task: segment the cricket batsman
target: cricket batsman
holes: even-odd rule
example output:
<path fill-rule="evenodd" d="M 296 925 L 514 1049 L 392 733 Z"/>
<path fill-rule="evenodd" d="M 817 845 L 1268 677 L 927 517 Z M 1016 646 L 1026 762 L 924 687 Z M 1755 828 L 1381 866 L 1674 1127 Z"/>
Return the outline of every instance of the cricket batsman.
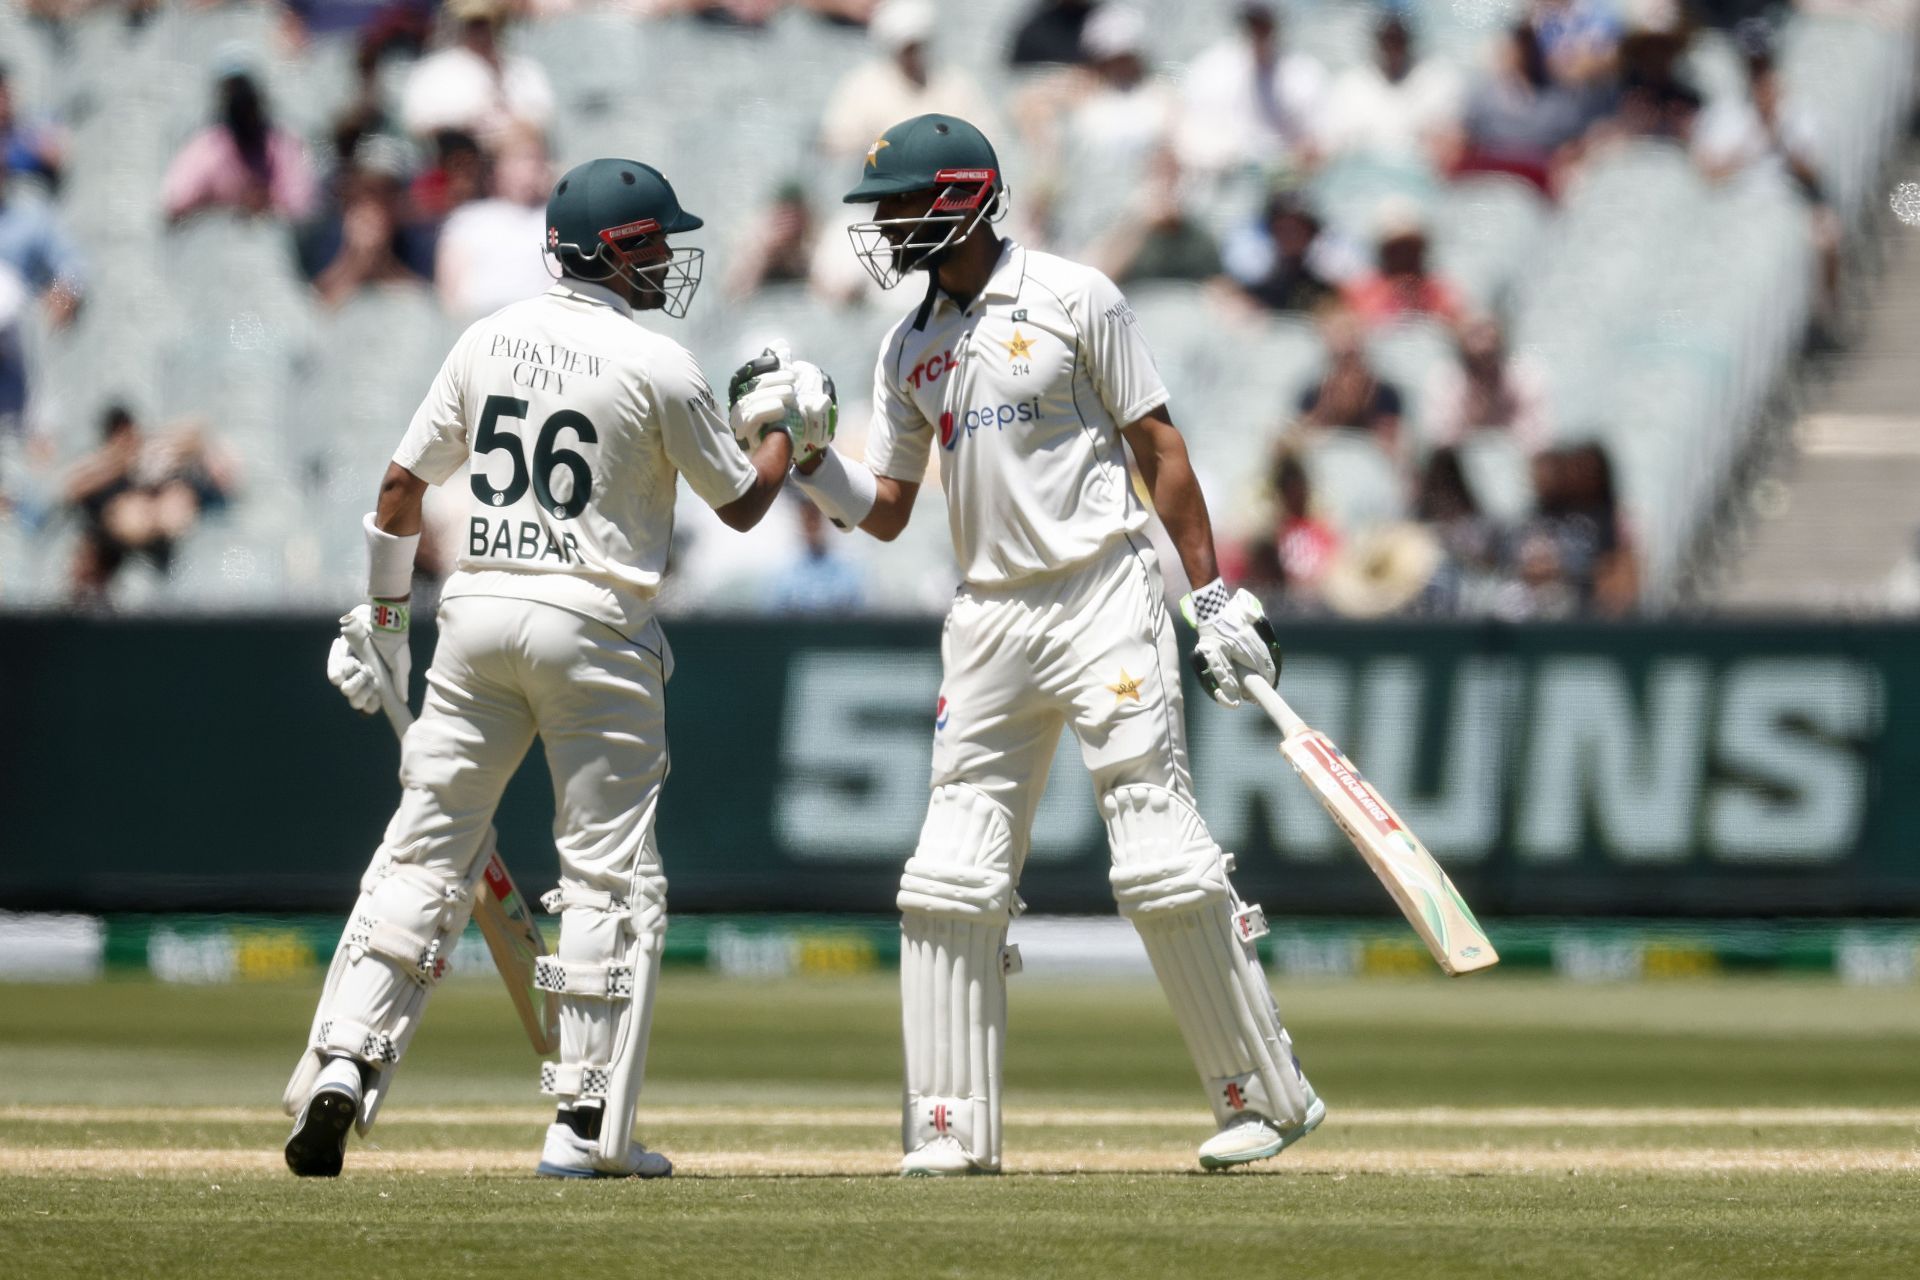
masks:
<path fill-rule="evenodd" d="M 1200 1164 L 1212 1170 L 1273 1156 L 1317 1127 L 1325 1114 L 1293 1051 L 1252 946 L 1265 920 L 1234 893 L 1225 856 L 1196 811 L 1186 749 L 1178 652 L 1127 451 L 1196 589 L 1181 602 L 1212 696 L 1238 707 L 1241 668 L 1274 679 L 1279 654 L 1256 598 L 1221 582 L 1207 509 L 1148 349 L 1121 292 L 1099 271 L 1012 243 L 992 230 L 1009 199 L 993 146 L 967 121 L 931 113 L 899 123 L 874 142 L 847 202 L 875 204 L 875 219 L 851 228 L 856 254 L 883 288 L 924 271 L 926 296 L 884 339 L 875 372 L 872 422 L 864 464 L 848 464 L 807 426 L 796 471 L 800 486 L 833 522 L 890 541 L 906 526 L 931 455 L 938 449 L 953 542 L 964 579 L 945 625 L 928 815 L 900 887 L 905 1078 L 902 1172 L 911 1176 L 993 1173 L 1002 1167 L 1001 1092 L 1006 977 L 1018 963 L 1005 941 L 1033 820 L 1062 724 L 1077 735 L 1110 839 L 1114 897 L 1141 936 L 1211 1101 L 1218 1130 L 1199 1147 Z"/>
<path fill-rule="evenodd" d="M 542 1066 L 541 1089 L 559 1100 L 537 1171 L 554 1177 L 668 1176 L 672 1163 L 632 1138 L 665 928 L 665 880 L 652 828 L 668 761 L 663 701 L 673 659 L 652 607 L 667 561 L 678 474 L 736 531 L 754 527 L 780 492 L 791 460 L 791 372 L 765 374 L 724 419 L 695 361 L 681 345 L 637 322 L 643 311 L 683 317 L 701 278 L 702 249 L 670 246 L 670 238 L 701 228 L 660 172 L 636 161 L 603 157 L 570 170 L 552 190 L 544 245 L 559 273 L 553 288 L 472 325 L 454 345 L 400 443 L 364 524 L 370 562 L 368 600 L 349 614 L 328 658 L 328 677 L 360 712 L 380 710 L 379 680 L 347 640 L 371 630 L 372 650 L 403 697 L 410 668 L 408 599 L 425 489 L 470 466 L 470 494 L 458 567 L 445 584 L 424 709 L 402 739 L 401 799 L 362 883 L 284 1103 L 297 1119 L 284 1156 L 298 1176 L 337 1176 L 351 1126 L 367 1132 L 449 952 L 468 922 L 483 863 L 479 853 L 500 795 L 537 734 L 543 742 L 556 798 L 560 886 L 543 901 L 562 918 L 556 956 L 538 966 L 537 983 L 559 999 L 560 1061 Z"/>

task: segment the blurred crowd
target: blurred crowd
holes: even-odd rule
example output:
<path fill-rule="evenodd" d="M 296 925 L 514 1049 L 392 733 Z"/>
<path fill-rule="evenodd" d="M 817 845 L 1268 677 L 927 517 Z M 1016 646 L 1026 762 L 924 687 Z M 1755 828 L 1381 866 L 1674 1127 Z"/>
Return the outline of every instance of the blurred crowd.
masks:
<path fill-rule="evenodd" d="M 1022 157 L 1010 233 L 1100 266 L 1129 289 L 1182 281 L 1205 289 L 1221 326 L 1297 316 L 1321 333 L 1325 362 L 1266 422 L 1244 424 L 1244 465 L 1259 497 L 1216 514 L 1240 572 L 1282 610 L 1558 617 L 1635 608 L 1635 547 L 1605 448 L 1562 420 L 1537 369 L 1509 347 L 1497 298 L 1478 298 L 1437 266 L 1420 206 L 1382 198 L 1363 237 L 1334 225 L 1316 199 L 1316 178 L 1340 166 L 1385 165 L 1447 181 L 1502 174 L 1550 205 L 1593 157 L 1629 138 L 1662 138 L 1687 149 L 1712 182 L 1786 181 L 1807 204 L 1821 272 L 1815 337 L 1834 332 L 1842 231 L 1824 196 L 1820 137 L 1775 76 L 1773 34 L 1784 5 L 1720 0 L 1494 0 L 1476 59 L 1427 57 L 1408 6 L 1369 5 L 1370 57 L 1334 70 L 1292 46 L 1284 7 L 1258 1 L 1208 11 L 1216 37 L 1180 67 L 1159 58 L 1155 17 L 1120 0 L 1038 0 L 1004 35 L 1013 94 L 998 93 L 941 50 L 942 8 L 924 0 L 627 0 L 604 7 L 643 23 L 689 19 L 753 32 L 791 9 L 865 33 L 868 55 L 847 69 L 825 102 L 812 154 L 770 158 L 757 213 L 738 242 L 718 247 L 715 307 L 780 288 L 846 308 L 882 305 L 845 245 L 845 211 L 812 175 L 850 172 L 876 136 L 899 118 L 934 109 L 973 118 Z M 163 177 L 164 216 L 177 226 L 208 213 L 271 220 L 292 229 L 300 269 L 321 306 L 336 307 L 375 285 L 428 289 L 462 323 L 547 286 L 542 207 L 552 178 L 557 69 L 514 52 L 513 26 L 589 7 L 581 0 L 285 0 L 278 37 L 290 51 L 315 41 L 351 42 L 357 79 L 318 137 L 289 128 L 258 50 L 239 47 L 216 54 L 203 127 L 180 145 Z M 181 531 L 230 500 L 244 501 L 240 462 L 223 455 L 217 422 L 142 433 L 138 406 L 115 406 L 99 446 L 26 505 L 5 472 L 35 465 L 28 311 L 56 330 L 87 304 L 88 262 L 59 217 L 64 122 L 14 97 L 0 68 L 0 501 L 40 526 L 66 516 L 85 530 L 71 573 L 73 601 L 101 605 L 119 565 L 140 556 L 162 567 Z M 1323 511 L 1310 454 L 1321 438 L 1362 440 L 1389 463 L 1406 519 L 1354 524 Z M 862 569 L 809 524 L 795 580 L 759 601 L 767 609 L 859 609 Z M 1410 322 L 1438 328 L 1454 349 L 1426 386 L 1396 386 L 1369 355 L 1376 338 Z M 1689 41 L 1707 26 L 1732 32 L 1748 93 L 1709 105 L 1687 74 Z M 1489 436 L 1504 440 L 1526 465 L 1524 503 L 1489 514 L 1466 459 Z M 55 29 L 78 13 L 112 7 L 138 25 L 154 0 L 26 0 L 30 18 Z M 1088 209 L 1086 174 L 1124 177 L 1127 200 Z"/>

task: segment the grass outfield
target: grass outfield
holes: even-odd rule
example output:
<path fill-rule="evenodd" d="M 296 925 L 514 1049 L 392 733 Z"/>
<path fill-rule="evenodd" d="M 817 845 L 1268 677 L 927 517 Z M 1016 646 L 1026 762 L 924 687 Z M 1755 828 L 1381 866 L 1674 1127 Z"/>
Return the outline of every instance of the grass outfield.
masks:
<path fill-rule="evenodd" d="M 477 1275 L 519 1268 L 617 1275 L 1133 1275 L 1290 1273 L 1302 1276 L 1912 1276 L 1920 1239 L 1920 1017 L 1911 991 L 1780 980 L 1581 987 L 1522 978 L 1287 986 L 1280 994 L 1304 1061 L 1331 1110 L 1323 1129 L 1279 1159 L 1225 1176 L 1193 1173 L 1193 1149 L 1210 1125 L 1157 990 L 1015 981 L 1008 1055 L 1008 1178 L 932 1184 L 894 1179 L 898 1052 L 891 978 L 748 983 L 670 972 L 660 1001 L 642 1134 L 680 1165 L 673 1183 L 557 1184 L 527 1177 L 547 1113 L 534 1090 L 535 1066 L 502 993 L 483 980 L 443 986 L 371 1145 L 354 1140 L 345 1179 L 298 1183 L 280 1167 L 278 1096 L 317 994 L 309 985 L 0 987 L 0 1230 L 7 1276 Z"/>

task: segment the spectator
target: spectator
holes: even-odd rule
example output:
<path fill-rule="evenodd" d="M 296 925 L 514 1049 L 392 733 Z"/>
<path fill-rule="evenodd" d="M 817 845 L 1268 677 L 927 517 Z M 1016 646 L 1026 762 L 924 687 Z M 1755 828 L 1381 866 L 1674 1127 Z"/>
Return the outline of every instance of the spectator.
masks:
<path fill-rule="evenodd" d="M 408 219 L 406 205 L 406 172 L 400 144 L 391 139 L 373 138 L 364 142 L 353 169 L 342 179 L 339 212 L 319 227 L 309 241 L 305 255 L 309 264 L 320 264 L 312 280 L 323 304 L 339 307 L 364 286 L 381 283 L 427 282 L 435 272 L 435 234 L 433 228 Z"/>
<path fill-rule="evenodd" d="M 1344 300 L 1370 329 L 1415 316 L 1429 316 L 1448 324 L 1457 324 L 1464 313 L 1459 293 L 1450 282 L 1430 271 L 1427 264 L 1428 241 L 1420 211 L 1411 201 L 1396 198 L 1385 203 L 1377 221 L 1377 269 L 1348 284 Z"/>
<path fill-rule="evenodd" d="M 1281 184 L 1270 193 L 1257 216 L 1233 228 L 1221 246 L 1221 255 L 1228 273 L 1244 288 L 1251 288 L 1272 277 L 1280 296 L 1295 274 L 1305 271 L 1336 295 L 1343 283 L 1369 271 L 1368 257 L 1322 223 L 1305 193 L 1296 186 Z M 1317 294 L 1303 304 L 1278 307 L 1287 311 L 1312 311 L 1322 299 Z"/>
<path fill-rule="evenodd" d="M 1243 288 L 1245 293 L 1260 306 L 1273 312 L 1316 312 L 1339 299 L 1339 289 L 1327 273 L 1323 225 L 1304 200 L 1294 192 L 1279 192 L 1269 199 L 1265 217 L 1271 241 L 1270 264 L 1263 275 Z"/>
<path fill-rule="evenodd" d="M 1494 172 L 1515 175 L 1550 195 L 1556 187 L 1555 171 L 1573 158 L 1575 145 L 1598 112 L 1595 96 L 1554 82 L 1537 32 L 1525 23 L 1514 26 L 1496 47 L 1493 68 L 1469 92 L 1460 134 L 1453 144 L 1455 173 Z"/>
<path fill-rule="evenodd" d="M 0 166 L 14 174 L 35 177 L 45 182 L 49 190 L 58 191 L 64 154 L 63 139 L 59 131 L 47 125 L 24 123 L 17 117 L 9 69 L 0 64 Z"/>
<path fill-rule="evenodd" d="M 1620 77 L 1617 105 L 1603 133 L 1685 142 L 1703 102 L 1701 95 L 1683 78 L 1680 68 L 1690 37 L 1677 0 L 1649 0 L 1638 6 L 1639 20 L 1621 41 L 1619 52 Z"/>
<path fill-rule="evenodd" d="M 1311 141 L 1317 113 L 1325 100 L 1325 73 L 1317 62 L 1303 54 L 1283 52 L 1278 20 L 1270 3 L 1245 3 L 1239 8 L 1239 33 L 1202 52 L 1188 67 L 1177 149 L 1186 167 L 1212 176 L 1247 167 L 1310 167 L 1315 157 Z"/>
<path fill-rule="evenodd" d="M 648 10 L 650 16 L 664 16 L 668 14 L 682 14 L 691 16 L 709 25 L 755 31 L 762 30 L 788 4 L 788 0 L 666 0 Z"/>
<path fill-rule="evenodd" d="M 431 34 L 433 5 L 427 0 L 281 0 L 302 41 L 318 36 L 356 35 L 362 47 L 397 48 L 417 58 Z"/>
<path fill-rule="evenodd" d="M 1610 457 L 1599 443 L 1588 443 L 1541 452 L 1534 457 L 1535 512 L 1517 534 L 1512 566 L 1528 616 L 1560 616 L 1568 608 L 1588 608 L 1612 617 L 1629 612 L 1638 601 L 1638 561 L 1617 499 Z"/>
<path fill-rule="evenodd" d="M 24 337 L 24 327 L 33 302 L 31 289 L 11 265 L 0 264 L 0 461 L 6 458 L 15 437 L 24 435 L 24 411 L 28 390 L 28 376 Z"/>
<path fill-rule="evenodd" d="M 170 163 L 162 182 L 162 200 L 167 218 L 175 223 L 201 210 L 219 209 L 296 221 L 307 218 L 316 204 L 317 184 L 303 143 L 290 132 L 274 126 L 258 84 L 235 57 L 225 57 L 215 85 L 218 121 L 192 136 Z"/>
<path fill-rule="evenodd" d="M 1503 533 L 1498 523 L 1485 515 L 1470 486 L 1457 451 L 1444 445 L 1430 453 L 1416 488 L 1413 518 L 1428 528 L 1446 555 L 1445 564 L 1435 576 L 1433 598 L 1430 602 L 1435 611 L 1453 613 L 1471 610 L 1479 599 L 1490 595 L 1504 552 Z"/>
<path fill-rule="evenodd" d="M 1178 160 L 1170 148 L 1163 148 L 1154 156 L 1140 198 L 1109 234 L 1101 238 L 1088 252 L 1089 261 L 1118 283 L 1130 285 L 1144 280 L 1206 281 L 1221 274 L 1221 258 L 1215 238 L 1189 213 L 1183 202 Z"/>
<path fill-rule="evenodd" d="M 23 337 L 28 308 L 35 297 L 41 301 L 49 327 L 65 329 L 77 314 L 85 287 L 82 262 L 48 202 L 24 197 L 12 190 L 11 174 L 0 165 L 0 439 L 21 430 L 29 386 Z"/>
<path fill-rule="evenodd" d="M 1269 478 L 1276 513 L 1270 530 L 1247 547 L 1244 579 L 1263 600 L 1298 607 L 1316 600 L 1325 575 L 1339 553 L 1340 539 L 1332 526 L 1315 514 L 1308 473 L 1296 449 L 1283 445 L 1274 452 Z"/>
<path fill-rule="evenodd" d="M 1328 371 L 1319 383 L 1303 392 L 1300 398 L 1298 424 L 1308 429 L 1353 429 L 1368 433 L 1389 456 L 1397 456 L 1403 402 L 1399 389 L 1377 376 L 1368 360 L 1360 320 L 1349 312 L 1339 311 L 1329 314 L 1321 325 L 1328 354 Z"/>
<path fill-rule="evenodd" d="M 802 542 L 798 556 L 774 573 L 766 600 L 768 611 L 778 614 L 806 614 L 833 615 L 855 613 L 864 607 L 866 592 L 864 576 L 855 564 L 834 548 L 832 528 L 812 502 L 797 502 Z"/>
<path fill-rule="evenodd" d="M 1580 611 L 1580 597 L 1563 564 L 1559 545 L 1550 530 L 1531 522 L 1517 533 L 1509 558 L 1508 579 L 1496 594 L 1494 612 L 1504 619 L 1516 621 L 1540 621 L 1563 620 L 1577 616 Z"/>
<path fill-rule="evenodd" d="M 1050 228 L 1053 236 L 1083 243 L 1110 224 L 1117 192 L 1132 192 L 1142 185 L 1151 155 L 1169 142 L 1179 109 L 1179 97 L 1165 80 L 1151 71 L 1146 56 L 1147 24 L 1138 9 L 1108 2 L 1095 9 L 1080 33 L 1085 64 L 1027 78 L 1014 93 L 1010 110 L 1027 150 L 1035 180 L 1028 185 L 1020 209 L 1038 227 Z"/>
<path fill-rule="evenodd" d="M 1722 99 L 1702 112 L 1692 132 L 1692 151 L 1701 168 L 1712 181 L 1792 189 L 1808 203 L 1810 232 L 1820 270 L 1819 324 L 1830 331 L 1837 323 L 1843 230 L 1838 215 L 1826 199 L 1821 173 L 1822 144 L 1818 124 L 1802 106 L 1782 101 L 1782 89 L 1771 49 L 1749 35 L 1747 100 Z"/>
<path fill-rule="evenodd" d="M 1064 65 L 1080 64 L 1084 57 L 1084 28 L 1099 6 L 1091 0 L 1044 0 L 1021 26 L 1015 36 L 1009 55 L 1009 65 L 1026 68 L 1051 64 Z"/>
<path fill-rule="evenodd" d="M 1549 74 L 1556 83 L 1574 90 L 1603 86 L 1615 77 L 1621 27 L 1610 7 L 1591 0 L 1534 0 L 1529 19 L 1543 53 Z"/>
<path fill-rule="evenodd" d="M 1507 432 L 1529 455 L 1545 447 L 1551 434 L 1550 403 L 1544 376 L 1537 366 L 1509 355 L 1498 321 L 1481 315 L 1465 322 L 1456 335 L 1459 363 L 1443 362 L 1436 368 L 1426 402 L 1434 443 L 1455 447 L 1475 431 L 1495 429 Z"/>
<path fill-rule="evenodd" d="M 511 125 L 518 123 L 544 131 L 552 124 L 555 108 L 554 95 L 545 71 L 533 60 L 503 53 L 500 36 L 509 12 L 508 0 L 449 0 L 444 10 L 453 25 L 451 43 L 415 64 L 402 93 L 402 117 L 409 133 L 422 140 L 448 129 L 469 133 L 487 147 L 497 146 Z"/>
<path fill-rule="evenodd" d="M 363 43 L 355 49 L 355 86 L 345 105 L 333 117 L 329 126 L 332 171 L 335 179 L 351 165 L 352 158 L 364 139 L 375 136 L 401 136 L 405 133 L 398 118 L 388 107 L 380 75 L 381 50 Z"/>
<path fill-rule="evenodd" d="M 833 160 L 862 155 L 889 126 L 921 113 L 938 112 L 957 116 L 990 130 L 992 114 L 984 94 L 965 72 L 950 69 L 934 70 L 929 62 L 929 41 L 935 29 L 936 13 L 929 0 L 889 0 L 873 16 L 868 33 L 882 55 L 855 68 L 835 87 L 824 110 L 821 145 Z"/>
<path fill-rule="evenodd" d="M 1440 60 L 1413 61 L 1409 30 L 1399 15 L 1390 13 L 1379 22 L 1375 35 L 1375 61 L 1347 69 L 1334 83 L 1320 118 L 1321 148 L 1331 155 L 1364 155 L 1423 164 L 1442 164 L 1441 150 L 1457 128 L 1460 111 L 1460 88 L 1450 67 Z"/>
<path fill-rule="evenodd" d="M 493 164 L 491 197 L 459 205 L 443 225 L 438 240 L 435 269 L 435 286 L 446 311 L 464 324 L 489 314 L 507 304 L 540 294 L 553 282 L 545 257 L 546 203 L 553 180 L 545 144 L 537 133 L 520 129 L 511 134 Z"/>
<path fill-rule="evenodd" d="M 814 220 L 804 186 L 795 180 L 782 184 L 749 233 L 743 250 L 734 256 L 725 291 L 734 298 L 746 297 L 767 284 L 803 282 L 808 279 L 815 250 Z"/>
<path fill-rule="evenodd" d="M 1163 79 L 1151 73 L 1146 57 L 1147 23 L 1138 10 L 1112 3 L 1102 5 L 1085 25 L 1082 40 L 1091 84 L 1065 121 L 1068 147 L 1081 160 L 1123 174 L 1137 171 L 1153 153 L 1167 146 L 1178 114 L 1178 98 Z"/>
<path fill-rule="evenodd" d="M 72 571 L 72 600 L 77 605 L 104 605 L 112 580 L 130 556 L 144 555 L 163 573 L 169 571 L 175 545 L 197 522 L 202 512 L 226 504 L 234 488 L 234 467 L 224 453 L 209 443 L 198 425 L 184 425 L 149 443 L 129 410 L 116 404 L 104 414 L 102 447 L 76 464 L 66 481 L 65 499 L 80 512 L 85 526 Z"/>
<path fill-rule="evenodd" d="M 459 207 L 487 196 L 490 186 L 487 156 L 473 136 L 458 130 L 443 130 L 434 137 L 435 163 L 414 176 L 410 188 L 410 202 L 415 218 L 435 223 L 442 222 Z M 524 126 L 515 126 L 498 143 L 502 149 L 522 144 L 528 132 Z M 541 143 L 541 150 L 544 164 L 544 147 Z"/>
<path fill-rule="evenodd" d="M 56 217 L 55 208 L 46 201 L 23 196 L 13 191 L 8 171 L 0 167 L 0 265 L 12 270 L 25 287 L 45 303 L 48 324 L 57 329 L 65 327 L 77 312 L 85 287 L 85 273 L 80 256 Z"/>

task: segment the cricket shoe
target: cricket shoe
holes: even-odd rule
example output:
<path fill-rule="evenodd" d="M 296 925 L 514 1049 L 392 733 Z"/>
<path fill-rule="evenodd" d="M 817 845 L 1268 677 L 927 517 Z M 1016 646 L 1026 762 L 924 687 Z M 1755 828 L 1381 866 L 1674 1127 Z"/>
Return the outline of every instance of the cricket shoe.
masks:
<path fill-rule="evenodd" d="M 335 1058 L 323 1068 L 285 1146 L 285 1161 L 296 1177 L 337 1177 L 342 1171 L 346 1144 L 359 1110 L 361 1099 L 361 1076 L 358 1064 L 346 1058 Z"/>
<path fill-rule="evenodd" d="M 672 1162 L 662 1154 L 650 1151 L 637 1141 L 630 1141 L 623 1158 L 608 1160 L 600 1157 L 598 1138 L 583 1137 L 566 1124 L 557 1122 L 548 1127 L 542 1157 L 535 1171 L 541 1176 L 577 1179 L 608 1178 L 654 1178 L 672 1176 Z"/>
<path fill-rule="evenodd" d="M 1317 1128 L 1326 1116 L 1325 1104 L 1316 1096 L 1312 1096 L 1304 1119 L 1297 1125 L 1283 1129 L 1264 1117 L 1251 1114 L 1224 1127 L 1198 1149 L 1201 1168 L 1211 1171 L 1273 1157 Z"/>
<path fill-rule="evenodd" d="M 901 1175 L 907 1177 L 946 1177 L 988 1174 L 997 1174 L 1000 1170 L 980 1165 L 974 1161 L 956 1137 L 943 1135 L 904 1155 L 901 1162 Z"/>

